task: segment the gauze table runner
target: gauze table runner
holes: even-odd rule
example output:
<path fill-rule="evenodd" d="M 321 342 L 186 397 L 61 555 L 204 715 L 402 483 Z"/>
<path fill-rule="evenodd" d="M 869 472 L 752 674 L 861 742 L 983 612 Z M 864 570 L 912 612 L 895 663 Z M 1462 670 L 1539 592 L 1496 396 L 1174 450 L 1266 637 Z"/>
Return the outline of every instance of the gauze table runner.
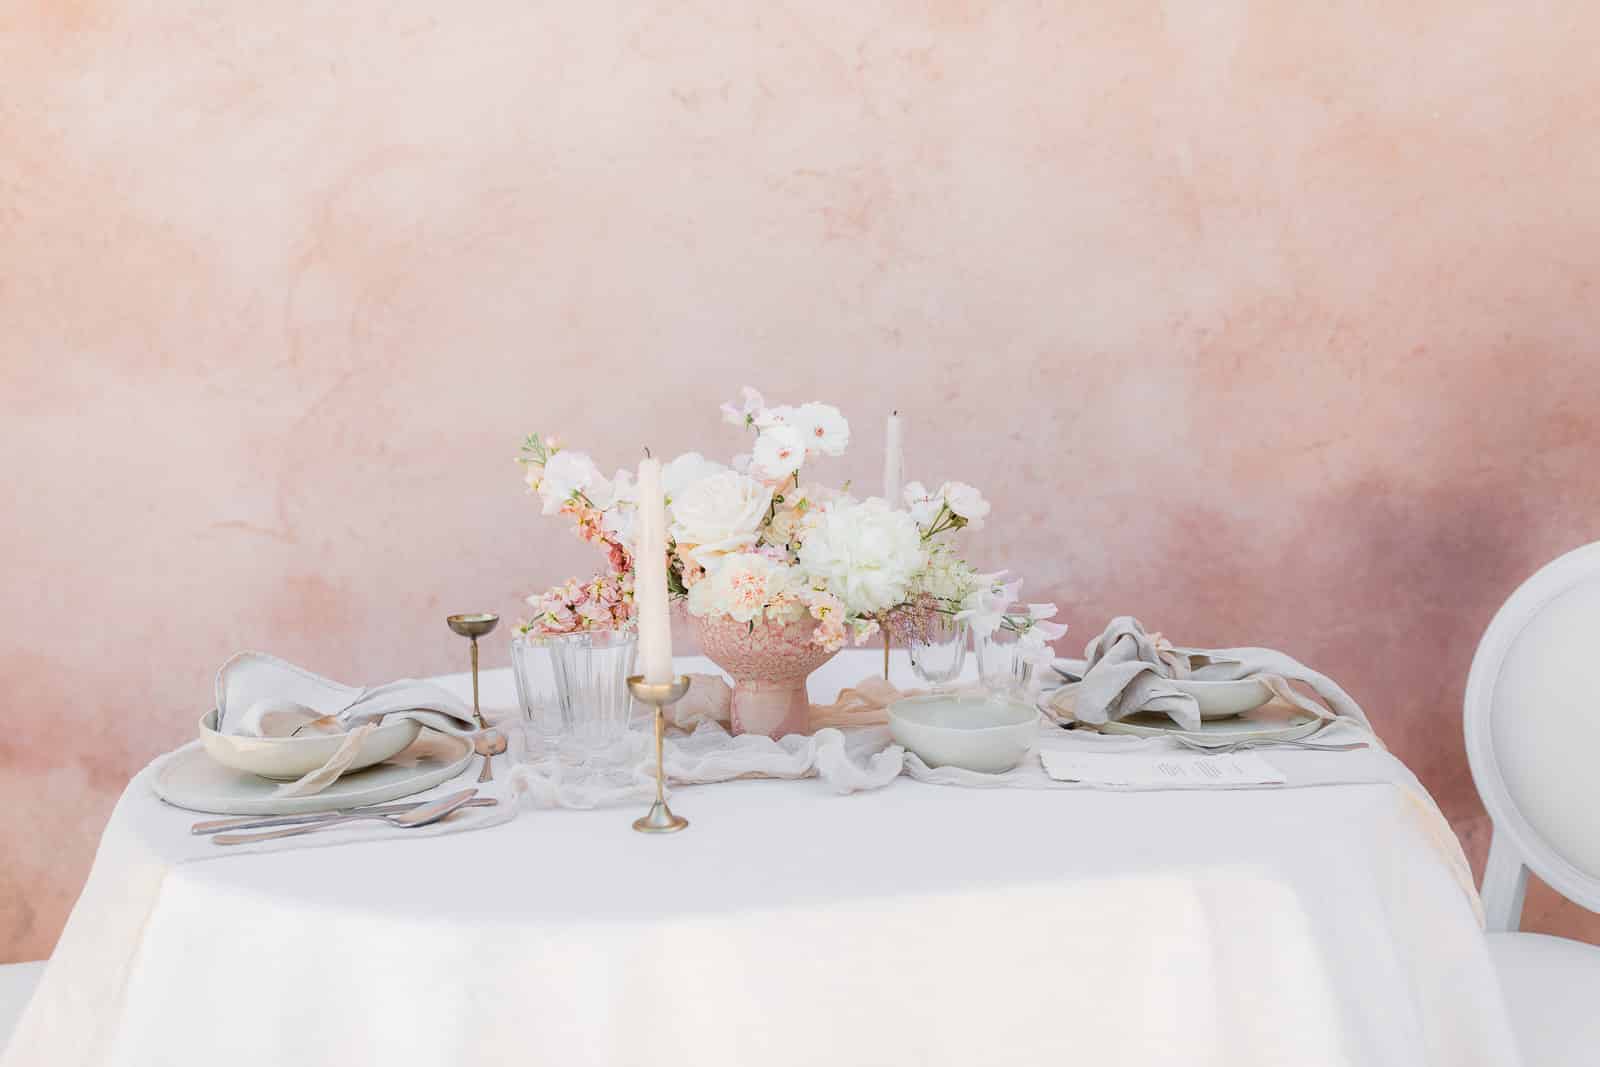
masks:
<path fill-rule="evenodd" d="M 913 784 L 830 799 L 833 784 L 746 782 L 683 791 L 677 805 L 695 825 L 669 842 L 635 838 L 620 810 L 534 812 L 488 831 L 198 861 L 187 814 L 166 809 L 134 784 L 108 827 L 95 870 L 4 1065 L 94 1063 L 289 1062 L 475 1063 L 514 1059 L 569 1063 L 694 1062 L 1028 1062 L 1059 1053 L 1121 1063 L 1504 1063 L 1515 1057 L 1467 896 L 1402 790 L 1381 784 L 1233 792 L 1194 798 L 1081 789 L 1064 805 L 1043 792 L 1074 787 L 928 790 Z M 774 771 L 819 774 L 833 756 L 848 773 L 940 779 L 953 773 L 904 764 L 889 775 L 890 750 L 864 730 L 826 733 Z M 1387 753 L 1273 753 L 1291 781 L 1387 779 Z M 425 1021 L 396 1011 L 402 984 L 432 1006 Z M 508 705 L 510 680 L 490 674 L 486 690 Z M 987 1004 L 994 989 L 1016 990 L 1014 1002 Z M 679 755 L 692 776 L 694 751 L 687 739 Z M 119 942 L 133 946 L 118 960 L 102 950 Z M 517 804 L 546 803 L 531 786 Z M 1117 1004 L 1095 990 L 1124 988 Z"/>

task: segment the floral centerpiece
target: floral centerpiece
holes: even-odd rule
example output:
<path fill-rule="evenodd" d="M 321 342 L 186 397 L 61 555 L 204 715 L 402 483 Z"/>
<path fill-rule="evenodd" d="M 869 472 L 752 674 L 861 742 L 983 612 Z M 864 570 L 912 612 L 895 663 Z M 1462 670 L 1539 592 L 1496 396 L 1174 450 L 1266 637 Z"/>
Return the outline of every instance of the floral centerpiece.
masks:
<path fill-rule="evenodd" d="M 856 496 L 812 480 L 810 463 L 844 454 L 850 440 L 850 424 L 836 407 L 820 403 L 768 406 L 756 390 L 745 388 L 739 403 L 722 405 L 724 419 L 752 436 L 750 450 L 724 464 L 690 451 L 663 465 L 662 480 L 667 509 L 669 590 L 684 603 L 706 653 L 735 678 L 733 728 L 777 735 L 805 730 L 805 678 L 849 641 L 859 645 L 883 629 L 912 641 L 934 612 L 954 616 L 987 637 L 1002 628 L 1015 633 L 1022 655 L 1049 659 L 1048 642 L 1065 633 L 1049 604 L 1011 612 L 1018 585 L 970 565 L 952 541 L 960 530 L 981 525 L 991 506 L 973 486 L 948 481 L 935 490 L 910 482 L 898 501 Z M 608 479 L 591 457 L 536 434 L 526 438 L 520 458 L 529 488 L 542 501 L 544 513 L 568 517 L 578 535 L 604 550 L 609 568 L 587 581 L 570 581 L 527 599 L 534 612 L 521 626 L 524 633 L 547 635 L 630 627 L 637 499 L 632 471 L 622 469 Z"/>

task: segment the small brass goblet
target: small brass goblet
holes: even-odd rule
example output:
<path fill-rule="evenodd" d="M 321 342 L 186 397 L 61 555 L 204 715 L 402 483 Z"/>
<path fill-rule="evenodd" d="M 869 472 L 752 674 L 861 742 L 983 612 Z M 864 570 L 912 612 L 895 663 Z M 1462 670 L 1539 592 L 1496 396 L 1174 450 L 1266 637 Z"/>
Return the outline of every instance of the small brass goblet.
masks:
<path fill-rule="evenodd" d="M 473 711 L 480 730 L 474 739 L 474 750 L 485 758 L 478 782 L 492 782 L 492 756 L 504 752 L 508 746 L 504 736 L 490 728 L 479 707 L 479 660 L 477 639 L 494 631 L 499 621 L 498 615 L 491 613 L 449 615 L 446 623 L 454 633 L 470 639 L 473 694 Z"/>

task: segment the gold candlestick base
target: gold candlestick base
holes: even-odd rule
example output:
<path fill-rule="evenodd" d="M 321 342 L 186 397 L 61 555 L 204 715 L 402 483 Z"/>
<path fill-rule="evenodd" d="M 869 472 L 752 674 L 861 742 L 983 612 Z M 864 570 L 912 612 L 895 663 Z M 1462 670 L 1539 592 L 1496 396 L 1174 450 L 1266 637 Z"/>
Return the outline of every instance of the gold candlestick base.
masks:
<path fill-rule="evenodd" d="M 641 674 L 628 677 L 629 689 L 635 699 L 653 706 L 656 756 L 656 798 L 647 815 L 634 821 L 632 825 L 634 830 L 644 833 L 673 833 L 689 826 L 688 820 L 674 814 L 666 803 L 664 792 L 663 742 L 665 723 L 663 707 L 681 698 L 690 686 L 687 676 L 678 676 L 670 683 L 647 683 Z"/>
<path fill-rule="evenodd" d="M 636 820 L 631 824 L 634 830 L 645 833 L 671 833 L 684 829 L 689 825 L 688 820 L 673 813 L 663 800 L 653 803 L 647 815 Z"/>

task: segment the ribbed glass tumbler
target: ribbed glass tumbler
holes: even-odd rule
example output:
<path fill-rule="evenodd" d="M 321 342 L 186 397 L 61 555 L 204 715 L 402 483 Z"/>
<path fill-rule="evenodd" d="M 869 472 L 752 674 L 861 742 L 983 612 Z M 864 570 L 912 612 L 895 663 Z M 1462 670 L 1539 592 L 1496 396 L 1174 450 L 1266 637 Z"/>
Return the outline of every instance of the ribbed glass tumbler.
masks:
<path fill-rule="evenodd" d="M 626 681 L 634 669 L 637 642 L 635 633 L 618 631 L 595 631 L 548 638 L 564 729 L 563 746 L 569 746 L 584 762 L 596 761 L 618 745 L 628 730 L 633 701 Z"/>
<path fill-rule="evenodd" d="M 551 647 L 552 639 L 541 635 L 520 634 L 512 640 L 511 655 L 515 682 L 527 741 L 527 755 L 538 758 L 555 753 L 564 734 L 564 714 L 556 681 Z"/>

